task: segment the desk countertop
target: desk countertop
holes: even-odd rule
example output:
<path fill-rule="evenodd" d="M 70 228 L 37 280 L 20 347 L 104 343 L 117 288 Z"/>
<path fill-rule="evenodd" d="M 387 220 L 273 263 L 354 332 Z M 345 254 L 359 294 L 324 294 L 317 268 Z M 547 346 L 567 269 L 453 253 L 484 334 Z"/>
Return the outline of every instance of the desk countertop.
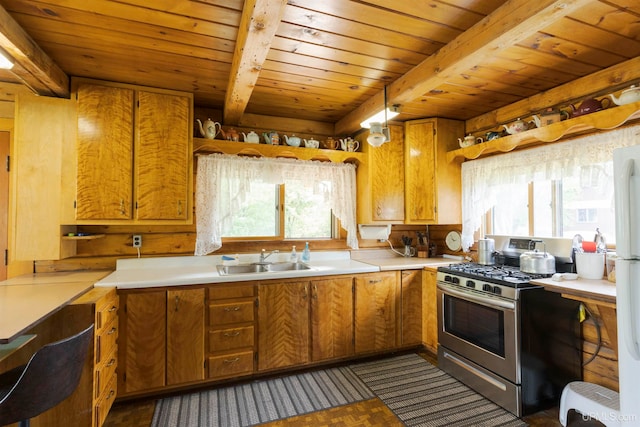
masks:
<path fill-rule="evenodd" d="M 91 289 L 96 281 L 107 275 L 108 271 L 34 274 L 19 276 L 0 282 L 0 344 L 8 343 L 63 307 L 74 299 Z"/>
<path fill-rule="evenodd" d="M 615 304 L 616 302 L 616 284 L 605 280 L 593 280 L 581 279 L 573 280 L 555 281 L 549 278 L 532 281 L 532 283 L 544 286 L 546 290 L 556 292 L 567 295 Z"/>

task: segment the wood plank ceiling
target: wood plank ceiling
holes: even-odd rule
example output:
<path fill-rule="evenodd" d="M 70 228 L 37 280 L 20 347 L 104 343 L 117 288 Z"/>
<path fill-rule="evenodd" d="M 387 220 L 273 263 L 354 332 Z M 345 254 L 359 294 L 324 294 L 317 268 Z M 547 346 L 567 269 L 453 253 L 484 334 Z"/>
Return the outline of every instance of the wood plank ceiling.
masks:
<path fill-rule="evenodd" d="M 0 45 L 18 62 L 13 72 L 0 72 L 0 81 L 25 83 L 40 94 L 61 96 L 68 94 L 68 77 L 78 76 L 193 92 L 196 105 L 224 111 L 225 124 L 242 124 L 245 114 L 282 117 L 334 124 L 336 135 L 357 132 L 360 120 L 383 107 L 383 88 L 387 86 L 389 104 L 400 104 L 400 121 L 433 116 L 470 120 L 581 78 L 611 69 L 600 87 L 585 88 L 574 96 L 620 89 L 640 79 L 638 72 L 615 72 L 617 67 L 639 70 L 640 42 L 640 3 L 636 0 L 362 0 L 153 0 L 0 0 Z M 554 105 L 538 100 L 539 109 Z"/>

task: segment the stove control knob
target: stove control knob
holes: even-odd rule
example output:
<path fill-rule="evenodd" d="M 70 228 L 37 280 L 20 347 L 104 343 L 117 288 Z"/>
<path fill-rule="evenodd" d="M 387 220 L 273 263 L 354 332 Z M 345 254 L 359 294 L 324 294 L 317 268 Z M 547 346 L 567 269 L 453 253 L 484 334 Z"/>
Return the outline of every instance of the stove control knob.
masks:
<path fill-rule="evenodd" d="M 494 286 L 492 292 L 497 295 L 501 295 L 502 291 L 502 289 L 498 286 Z"/>
<path fill-rule="evenodd" d="M 475 282 L 472 280 L 467 280 L 466 283 L 466 287 L 473 288 L 475 289 Z"/>
<path fill-rule="evenodd" d="M 460 279 L 459 278 L 454 276 L 455 277 L 450 278 L 452 279 L 451 282 L 455 284 L 459 284 L 460 283 Z"/>
<path fill-rule="evenodd" d="M 484 284 L 482 288 L 484 290 L 482 291 L 492 292 L 492 286 L 488 284 Z"/>

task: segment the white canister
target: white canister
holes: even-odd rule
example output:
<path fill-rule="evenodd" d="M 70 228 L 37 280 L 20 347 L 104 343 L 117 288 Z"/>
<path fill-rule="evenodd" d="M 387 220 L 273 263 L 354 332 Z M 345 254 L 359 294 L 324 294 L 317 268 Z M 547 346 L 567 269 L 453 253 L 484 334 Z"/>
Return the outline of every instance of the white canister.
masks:
<path fill-rule="evenodd" d="M 583 279 L 603 279 L 604 275 L 605 261 L 605 253 L 595 253 L 585 252 L 583 253 L 576 253 L 576 270 L 579 277 Z"/>

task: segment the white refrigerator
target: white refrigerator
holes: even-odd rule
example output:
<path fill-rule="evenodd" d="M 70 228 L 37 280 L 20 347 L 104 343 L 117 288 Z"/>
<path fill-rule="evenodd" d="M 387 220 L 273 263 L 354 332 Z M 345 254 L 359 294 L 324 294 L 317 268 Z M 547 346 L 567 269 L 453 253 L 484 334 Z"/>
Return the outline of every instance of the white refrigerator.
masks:
<path fill-rule="evenodd" d="M 620 411 L 619 420 L 623 426 L 640 426 L 640 145 L 614 150 L 614 176 L 616 232 L 616 296 L 618 335 L 619 384 Z"/>

